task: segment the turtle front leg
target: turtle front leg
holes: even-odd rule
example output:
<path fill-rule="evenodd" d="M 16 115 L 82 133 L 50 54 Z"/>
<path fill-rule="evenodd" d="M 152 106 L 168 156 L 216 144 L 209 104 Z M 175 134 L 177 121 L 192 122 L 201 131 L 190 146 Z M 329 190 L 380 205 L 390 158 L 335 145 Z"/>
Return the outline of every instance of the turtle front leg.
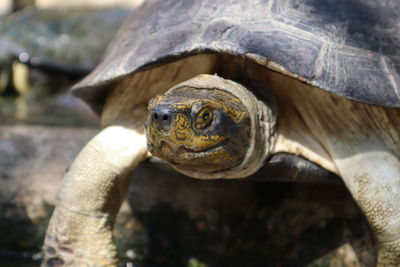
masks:
<path fill-rule="evenodd" d="M 116 248 L 112 239 L 112 230 L 115 219 L 128 187 L 130 173 L 135 166 L 147 156 L 146 140 L 142 129 L 119 126 L 109 126 L 103 130 L 86 145 L 74 161 L 64 178 L 58 197 L 58 202 L 48 227 L 43 248 L 44 256 L 42 266 L 117 266 Z"/>
<path fill-rule="evenodd" d="M 400 266 L 400 151 L 399 142 L 400 130 L 394 120 L 398 117 L 397 111 L 387 112 L 380 108 L 342 100 L 345 103 L 336 102 L 334 113 L 330 116 L 321 112 L 325 119 L 318 120 L 319 125 L 309 123 L 321 142 L 328 151 L 339 173 L 350 192 L 369 222 L 378 240 L 379 249 L 378 254 L 378 266 Z"/>
<path fill-rule="evenodd" d="M 286 115 L 284 119 L 293 125 L 297 123 L 303 125 L 328 154 L 338 173 L 342 178 L 353 197 L 365 215 L 374 231 L 379 243 L 378 266 L 400 266 L 400 110 L 390 109 L 359 103 L 338 97 L 302 84 L 287 82 L 287 87 L 283 87 L 278 92 L 278 100 L 287 105 L 282 106 Z M 296 116 L 302 118 L 297 120 Z"/>
<path fill-rule="evenodd" d="M 378 266 L 400 266 L 400 162 L 398 157 L 388 150 L 370 143 L 366 143 L 362 146 L 354 147 L 354 144 L 347 144 L 354 149 L 358 148 L 359 153 L 350 154 L 342 153 L 336 157 L 335 161 L 349 190 L 369 221 L 375 233 L 379 243 Z"/>

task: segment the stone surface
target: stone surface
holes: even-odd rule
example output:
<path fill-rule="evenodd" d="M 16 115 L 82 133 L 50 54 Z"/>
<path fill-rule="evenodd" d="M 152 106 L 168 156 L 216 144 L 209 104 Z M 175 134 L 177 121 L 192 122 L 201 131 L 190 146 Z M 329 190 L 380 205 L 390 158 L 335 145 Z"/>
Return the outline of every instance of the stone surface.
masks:
<path fill-rule="evenodd" d="M 375 243 L 370 228 L 356 205 L 342 184 L 305 184 L 223 180 L 207 181 L 196 180 L 177 174 L 146 161 L 134 172 L 129 190 L 128 201 L 124 203 L 116 223 L 115 234 L 121 258 L 124 262 L 151 264 L 148 266 L 242 266 L 374 266 L 376 256 Z M 15 266 L 16 260 L 6 265 L 4 259 L 7 253 L 16 252 L 19 259 L 27 252 L 30 256 L 39 251 L 46 226 L 53 207 L 60 182 L 66 169 L 83 146 L 98 130 L 89 128 L 26 126 L 0 126 L 0 266 Z"/>
<path fill-rule="evenodd" d="M 376 258 L 375 242 L 368 224 L 348 192 L 343 185 L 279 183 L 225 180 L 203 181 L 189 178 L 154 167 L 150 162 L 145 162 L 134 172 L 128 199 L 136 221 L 136 234 L 143 242 L 142 246 L 132 246 L 133 250 L 138 249 L 136 255 L 148 262 L 162 266 L 189 266 L 194 260 L 207 266 L 374 266 Z"/>
<path fill-rule="evenodd" d="M 21 258 L 23 252 L 35 253 L 40 250 L 45 230 L 55 202 L 55 198 L 61 181 L 66 169 L 83 146 L 97 131 L 96 129 L 86 128 L 29 126 L 0 126 L 0 266 L 3 266 L 2 258 Z M 17 255 L 9 255 L 11 251 Z"/>

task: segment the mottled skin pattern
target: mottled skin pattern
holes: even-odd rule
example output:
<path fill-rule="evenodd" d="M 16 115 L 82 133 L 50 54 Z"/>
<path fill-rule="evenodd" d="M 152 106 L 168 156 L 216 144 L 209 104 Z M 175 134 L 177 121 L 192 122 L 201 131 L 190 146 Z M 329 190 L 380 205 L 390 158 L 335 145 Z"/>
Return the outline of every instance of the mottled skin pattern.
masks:
<path fill-rule="evenodd" d="M 246 152 L 250 145 L 250 120 L 247 109 L 238 98 L 227 92 L 217 89 L 184 87 L 168 91 L 164 96 L 158 96 L 149 102 L 149 114 L 146 128 L 149 151 L 155 156 L 162 158 L 174 165 L 178 169 L 191 169 L 196 171 L 200 170 L 210 172 L 232 168 L 237 165 L 244 159 Z"/>

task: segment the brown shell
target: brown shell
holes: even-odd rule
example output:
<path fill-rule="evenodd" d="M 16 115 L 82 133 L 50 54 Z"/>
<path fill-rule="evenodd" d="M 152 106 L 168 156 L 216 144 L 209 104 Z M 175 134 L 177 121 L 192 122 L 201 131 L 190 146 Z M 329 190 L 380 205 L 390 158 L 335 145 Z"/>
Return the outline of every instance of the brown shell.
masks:
<path fill-rule="evenodd" d="M 110 83 L 132 73 L 192 55 L 211 52 L 227 54 L 249 60 L 327 91 L 356 101 L 389 107 L 400 107 L 400 15 L 400 2 L 396 0 L 381 1 L 371 0 L 241 0 L 206 0 L 202 1 L 188 0 L 148 0 L 124 24 L 109 47 L 102 61 L 93 72 L 73 88 L 73 93 L 87 101 L 95 111 L 101 111 Z"/>

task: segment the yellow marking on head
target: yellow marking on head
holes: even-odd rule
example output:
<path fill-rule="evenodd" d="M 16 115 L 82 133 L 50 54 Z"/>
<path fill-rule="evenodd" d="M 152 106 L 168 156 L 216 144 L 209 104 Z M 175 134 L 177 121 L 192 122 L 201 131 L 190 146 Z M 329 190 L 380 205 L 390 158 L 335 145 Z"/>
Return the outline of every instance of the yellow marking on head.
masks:
<path fill-rule="evenodd" d="M 190 127 L 190 122 L 187 117 L 182 114 L 178 114 L 175 119 L 171 129 L 173 138 L 177 140 L 184 140 L 188 139 L 188 137 L 192 136 L 191 130 Z"/>
<path fill-rule="evenodd" d="M 195 123 L 195 128 L 197 129 L 201 129 L 206 127 L 212 122 L 213 116 L 213 112 L 208 107 L 204 107 L 196 116 Z"/>
<path fill-rule="evenodd" d="M 178 111 L 181 110 L 190 109 L 192 105 L 192 103 L 195 101 L 190 101 L 189 103 L 189 101 L 185 103 L 175 103 L 171 106 L 176 110 Z"/>
<path fill-rule="evenodd" d="M 199 89 L 188 87 L 183 87 L 167 92 L 164 96 L 159 96 L 149 104 L 149 110 L 157 109 L 162 106 L 171 111 L 171 120 L 167 127 L 159 125 L 159 121 L 153 121 L 149 116 L 148 132 L 150 148 L 153 154 L 183 168 L 195 169 L 209 172 L 229 168 L 236 165 L 243 159 L 250 141 L 250 121 L 248 112 L 241 100 L 230 93 L 217 89 Z"/>
<path fill-rule="evenodd" d="M 180 145 L 186 146 L 184 147 L 199 150 L 206 149 L 215 145 L 225 139 L 223 136 L 215 135 L 206 136 L 198 135 L 194 132 L 190 124 L 190 120 L 183 114 L 177 114 L 174 121 L 170 131 L 169 138 L 172 141 L 176 142 Z"/>

